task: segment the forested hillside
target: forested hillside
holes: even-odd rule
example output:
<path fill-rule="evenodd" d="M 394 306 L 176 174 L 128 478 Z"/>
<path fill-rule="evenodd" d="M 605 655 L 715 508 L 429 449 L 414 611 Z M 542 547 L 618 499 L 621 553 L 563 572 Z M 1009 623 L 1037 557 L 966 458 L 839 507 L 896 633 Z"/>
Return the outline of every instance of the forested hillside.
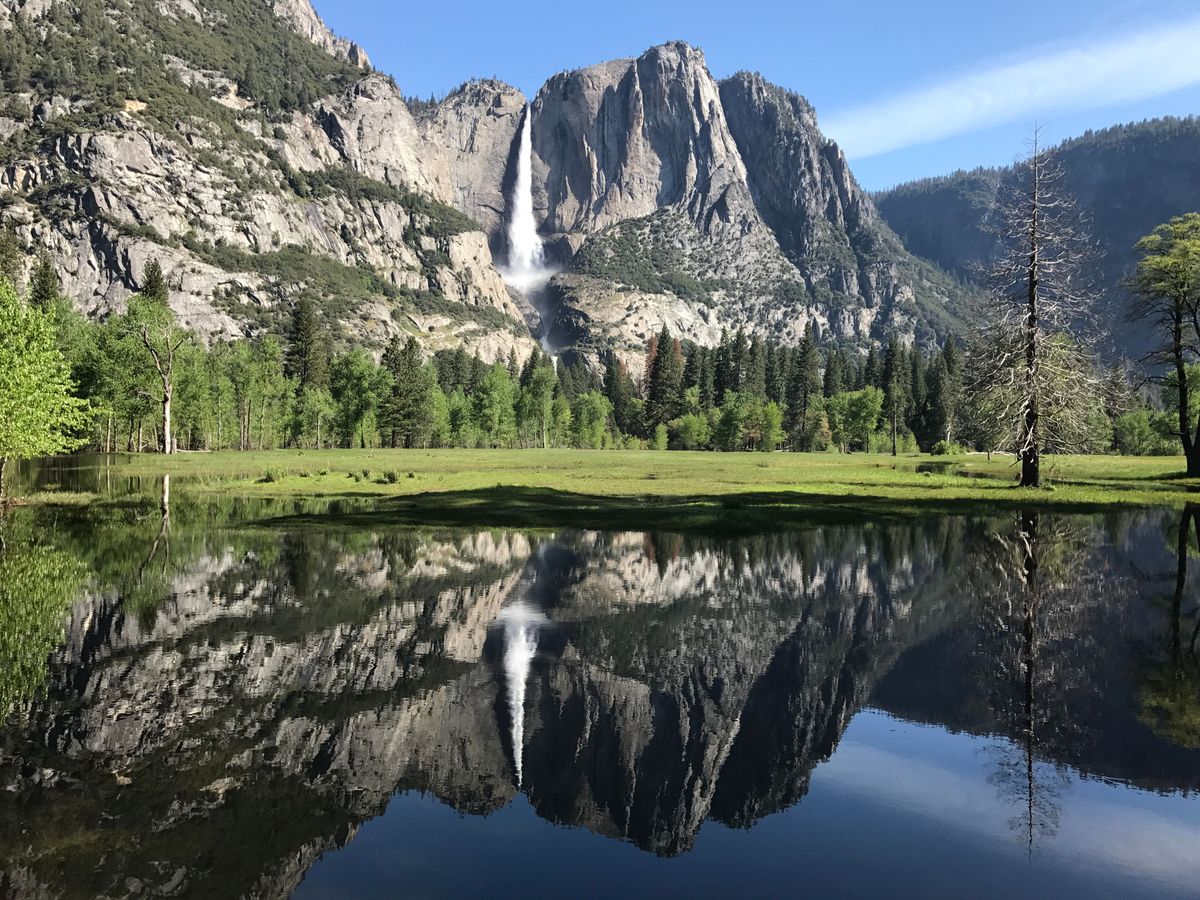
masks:
<path fill-rule="evenodd" d="M 1117 333 L 1113 346 L 1117 352 L 1139 357 L 1146 347 L 1146 334 L 1138 327 L 1126 327 L 1122 322 L 1129 295 L 1122 283 L 1132 274 L 1136 260 L 1134 244 L 1161 223 L 1179 215 L 1200 210 L 1200 119 L 1168 117 L 1088 132 L 1058 147 L 1066 191 L 1076 199 L 1096 249 L 1091 272 L 1100 293 L 1101 322 Z M 913 252 L 966 279 L 977 278 L 977 267 L 994 254 L 997 239 L 989 224 L 999 185 L 1013 177 L 1013 169 L 979 169 L 904 184 L 875 196 L 880 213 Z"/>

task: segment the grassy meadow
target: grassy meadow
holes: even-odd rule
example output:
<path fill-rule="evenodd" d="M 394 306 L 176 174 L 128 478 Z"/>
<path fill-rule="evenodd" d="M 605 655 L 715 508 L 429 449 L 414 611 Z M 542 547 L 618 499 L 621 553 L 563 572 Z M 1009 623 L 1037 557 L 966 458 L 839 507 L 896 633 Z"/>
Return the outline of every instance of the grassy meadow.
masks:
<path fill-rule="evenodd" d="M 772 453 L 539 450 L 279 450 L 275 451 L 126 456 L 114 458 L 113 467 L 122 476 L 150 480 L 172 475 L 172 494 L 322 500 L 374 500 L 379 502 L 353 505 L 354 514 L 416 524 L 609 527 L 716 528 L 724 530 L 775 529 L 818 519 L 898 518 L 924 514 L 989 513 L 1031 508 L 1086 512 L 1119 507 L 1180 507 L 1200 496 L 1200 481 L 1181 478 L 1183 459 L 1164 457 L 1073 456 L 1047 459 L 1047 485 L 1039 489 L 1019 489 L 1012 457 L 970 455 L 953 457 Z M 50 489 L 29 497 L 31 503 L 85 503 L 104 500 L 100 495 L 56 493 Z"/>

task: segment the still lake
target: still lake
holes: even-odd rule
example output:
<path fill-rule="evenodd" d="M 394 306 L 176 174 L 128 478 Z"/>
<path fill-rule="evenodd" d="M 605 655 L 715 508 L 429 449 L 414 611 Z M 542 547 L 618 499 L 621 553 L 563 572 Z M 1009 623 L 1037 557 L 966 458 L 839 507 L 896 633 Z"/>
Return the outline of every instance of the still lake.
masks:
<path fill-rule="evenodd" d="M 813 895 L 1183 897 L 1200 893 L 1200 599 L 1196 520 L 1191 510 L 1068 516 L 1045 513 L 830 524 L 760 536 L 420 528 L 390 523 L 384 509 L 307 506 L 176 497 L 165 516 L 153 499 L 94 509 L 15 510 L 6 529 L 5 596 L 68 611 L 66 630 L 9 649 L 0 671 L 8 713 L 0 733 L 0 895 L 261 897 Z"/>

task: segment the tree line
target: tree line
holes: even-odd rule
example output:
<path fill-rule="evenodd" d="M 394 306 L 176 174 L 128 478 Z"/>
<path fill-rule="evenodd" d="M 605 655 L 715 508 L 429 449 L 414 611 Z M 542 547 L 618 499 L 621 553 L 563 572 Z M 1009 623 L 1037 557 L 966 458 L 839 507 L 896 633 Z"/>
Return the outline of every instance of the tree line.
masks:
<path fill-rule="evenodd" d="M 333 353 L 333 341 L 310 298 L 295 301 L 286 333 L 205 344 L 178 323 L 168 303 L 168 286 L 157 263 L 149 262 L 125 312 L 89 322 L 62 292 L 52 258 L 39 254 L 22 295 L 14 289 L 28 253 L 10 232 L 0 232 L 0 472 L 7 458 L 52 454 L 86 446 L 103 452 L 347 447 L 466 448 L 539 447 L 901 452 L 1014 451 L 1023 461 L 1023 478 L 1035 484 L 1036 460 L 1045 452 L 1171 453 L 1184 448 L 1190 474 L 1200 474 L 1200 213 L 1171 221 L 1142 241 L 1130 316 L 1149 320 L 1161 340 L 1153 357 L 1161 373 L 1139 387 L 1121 367 L 1101 373 L 1080 334 L 1079 303 L 1058 281 L 1075 282 L 1078 270 L 1053 234 L 1026 228 L 1029 216 L 1052 195 L 1044 182 L 1037 193 L 1017 196 L 1011 219 L 1017 239 L 1003 274 L 1009 289 L 993 294 L 993 309 L 964 345 L 953 338 L 926 352 L 895 337 L 866 351 L 821 346 L 810 329 L 794 349 L 728 331 L 712 349 L 678 339 L 665 326 L 651 341 L 635 372 L 613 352 L 596 372 L 579 360 L 560 366 L 542 351 L 489 364 L 459 348 L 424 356 L 414 336 L 394 337 L 377 359 L 360 347 Z M 1036 254 L 1021 244 L 1036 237 Z M 1035 181 L 1050 177 L 1034 168 Z"/>

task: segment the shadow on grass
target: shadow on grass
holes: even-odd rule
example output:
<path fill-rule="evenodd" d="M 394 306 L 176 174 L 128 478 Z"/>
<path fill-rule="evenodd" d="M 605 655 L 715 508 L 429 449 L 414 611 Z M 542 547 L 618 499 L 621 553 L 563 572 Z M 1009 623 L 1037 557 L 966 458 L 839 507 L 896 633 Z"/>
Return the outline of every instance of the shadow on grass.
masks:
<path fill-rule="evenodd" d="M 1054 500 L 1052 493 L 1016 492 L 993 498 L 895 498 L 782 491 L 684 497 L 636 495 L 602 496 L 528 486 L 498 486 L 476 490 L 418 494 L 384 500 L 367 508 L 276 517 L 259 523 L 267 525 L 440 526 L 444 527 L 540 529 L 551 528 L 579 528 L 603 530 L 652 530 L 722 534 L 746 534 L 793 530 L 823 525 L 910 522 L 915 518 L 954 515 L 999 515 L 1031 509 L 1086 514 L 1132 507 L 1110 503 Z"/>

